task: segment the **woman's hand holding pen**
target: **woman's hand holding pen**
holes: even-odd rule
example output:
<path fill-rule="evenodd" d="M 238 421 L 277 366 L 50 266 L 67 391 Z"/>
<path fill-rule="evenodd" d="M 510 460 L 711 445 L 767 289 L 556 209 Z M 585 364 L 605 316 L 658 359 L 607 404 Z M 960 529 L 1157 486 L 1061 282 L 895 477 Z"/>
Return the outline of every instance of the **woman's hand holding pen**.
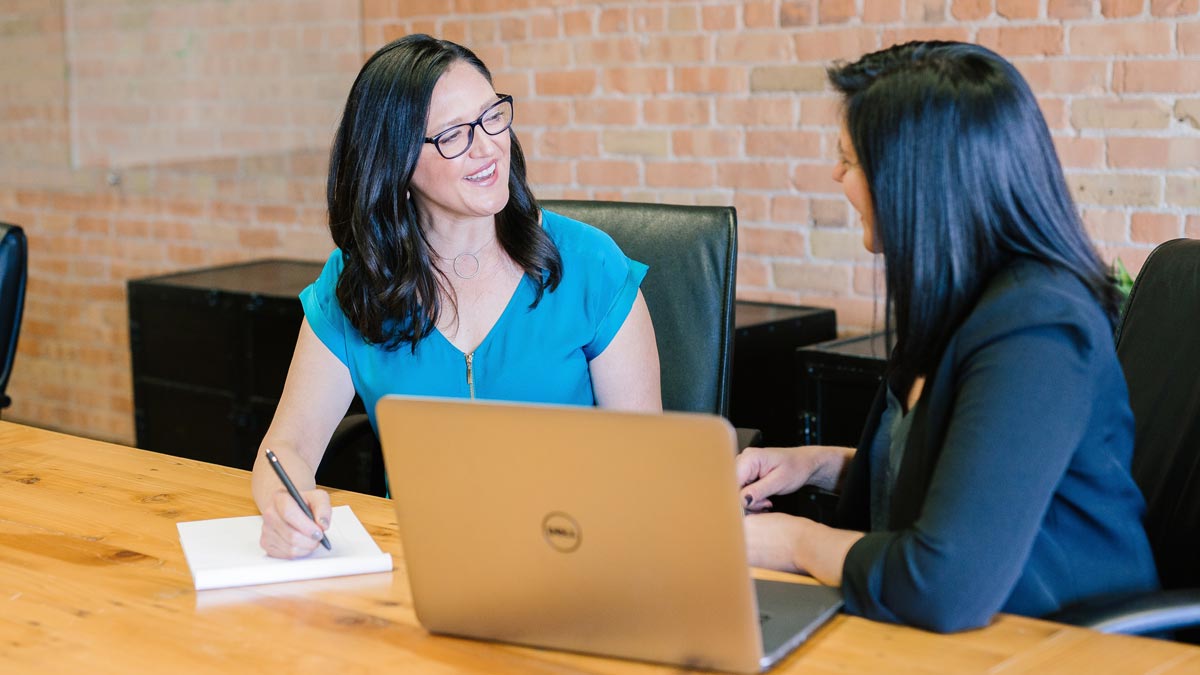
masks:
<path fill-rule="evenodd" d="M 330 526 L 331 510 L 329 493 L 314 487 L 302 490 L 294 484 L 279 460 L 268 448 L 258 461 L 272 465 L 273 472 L 272 477 L 278 479 L 264 500 L 259 499 L 263 520 L 263 527 L 259 545 L 272 557 L 285 558 L 296 558 L 308 555 L 319 545 L 330 546 L 324 532 Z M 312 483 L 311 477 L 303 476 L 302 486 L 308 488 Z M 298 459 L 290 464 L 295 470 Z"/>
<path fill-rule="evenodd" d="M 299 558 L 307 555 L 321 545 L 321 540 L 330 523 L 331 509 L 329 493 L 322 489 L 300 490 L 301 495 L 313 513 L 316 521 L 309 519 L 282 484 L 271 496 L 267 508 L 262 510 L 263 526 L 260 544 L 269 556 L 280 558 Z"/>

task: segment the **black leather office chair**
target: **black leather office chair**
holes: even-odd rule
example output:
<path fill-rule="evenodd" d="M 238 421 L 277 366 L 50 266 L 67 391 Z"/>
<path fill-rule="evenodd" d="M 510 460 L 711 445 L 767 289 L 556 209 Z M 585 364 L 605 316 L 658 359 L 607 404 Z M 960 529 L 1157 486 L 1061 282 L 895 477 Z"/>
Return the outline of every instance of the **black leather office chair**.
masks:
<path fill-rule="evenodd" d="M 651 267 L 641 287 L 656 333 L 660 360 L 663 408 L 669 410 L 728 415 L 732 357 L 733 313 L 736 278 L 737 228 L 735 208 L 727 206 L 689 206 L 600 201 L 542 200 L 544 209 L 593 225 L 609 234 L 626 255 Z"/>
<path fill-rule="evenodd" d="M 1179 638 L 1197 642 L 1195 627 L 1200 626 L 1200 240 L 1179 239 L 1163 243 L 1152 252 L 1137 278 L 1127 302 L 1117 334 L 1117 352 L 1126 376 L 1135 423 L 1135 444 L 1132 472 L 1146 499 L 1148 508 L 1144 520 L 1164 591 L 1157 593 L 1099 599 L 1079 605 L 1050 618 L 1109 632 L 1148 634 L 1192 628 L 1179 634 Z"/>
<path fill-rule="evenodd" d="M 27 272 L 27 242 L 22 228 L 16 225 L 0 223 L 0 358 L 4 358 L 0 365 L 0 410 L 12 404 L 6 392 L 14 360 L 22 318 Z"/>
<path fill-rule="evenodd" d="M 654 325 L 659 352 L 663 403 L 665 410 L 728 414 L 731 373 L 737 242 L 736 212 L 733 207 L 664 205 L 640 203 L 565 200 L 543 200 L 543 208 L 592 225 L 608 233 L 628 256 L 651 267 L 641 287 Z M 336 429 L 316 478 L 321 484 L 381 494 L 382 482 L 345 467 L 382 467 L 368 458 L 381 455 L 365 414 L 348 416 Z M 755 441 L 755 430 L 737 430 L 743 447 Z"/>

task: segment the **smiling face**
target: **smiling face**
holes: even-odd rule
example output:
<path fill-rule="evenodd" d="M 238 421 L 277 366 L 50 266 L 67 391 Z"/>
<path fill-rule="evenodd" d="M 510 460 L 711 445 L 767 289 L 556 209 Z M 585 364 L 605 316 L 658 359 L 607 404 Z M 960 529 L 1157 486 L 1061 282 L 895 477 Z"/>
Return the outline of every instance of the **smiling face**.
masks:
<path fill-rule="evenodd" d="M 468 151 L 452 159 L 444 159 L 432 143 L 424 143 L 409 187 L 420 211 L 428 217 L 428 223 L 435 228 L 470 219 L 494 216 L 506 206 L 509 200 L 510 136 L 509 130 L 492 137 L 476 125 L 473 141 Z M 451 65 L 437 82 L 431 98 L 424 136 L 433 137 L 452 126 L 475 121 L 484 111 L 497 102 L 498 98 L 492 86 L 482 74 L 466 62 L 458 61 Z"/>
<path fill-rule="evenodd" d="M 859 215 L 863 226 L 863 245 L 870 253 L 882 253 L 882 244 L 876 236 L 875 227 L 873 220 L 873 205 L 870 191 L 865 174 L 860 165 L 846 126 L 843 121 L 838 142 L 838 152 L 839 160 L 833 171 L 833 179 L 841 184 L 844 194 Z"/>

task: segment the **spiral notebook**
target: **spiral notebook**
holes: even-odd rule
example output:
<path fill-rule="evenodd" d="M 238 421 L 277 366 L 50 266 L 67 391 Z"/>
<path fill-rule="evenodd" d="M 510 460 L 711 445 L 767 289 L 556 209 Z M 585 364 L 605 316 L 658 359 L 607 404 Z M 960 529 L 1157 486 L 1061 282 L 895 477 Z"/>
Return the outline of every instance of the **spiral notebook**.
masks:
<path fill-rule="evenodd" d="M 381 551 L 348 505 L 333 507 L 330 527 L 326 533 L 331 544 L 331 551 L 319 546 L 306 558 L 288 560 L 269 557 L 259 545 L 262 523 L 262 516 L 248 516 L 183 522 L 177 523 L 181 544 L 197 590 L 264 584 L 387 571 L 393 570 L 392 556 Z"/>

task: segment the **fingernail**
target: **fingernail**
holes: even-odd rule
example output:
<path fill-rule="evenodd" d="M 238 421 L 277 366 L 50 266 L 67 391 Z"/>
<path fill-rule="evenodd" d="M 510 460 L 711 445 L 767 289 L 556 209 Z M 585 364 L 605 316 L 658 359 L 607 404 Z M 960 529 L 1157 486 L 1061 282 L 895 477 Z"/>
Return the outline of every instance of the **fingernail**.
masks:
<path fill-rule="evenodd" d="M 329 518 L 323 517 L 320 520 L 320 524 L 325 527 L 328 528 L 330 524 Z"/>
<path fill-rule="evenodd" d="M 750 506 L 752 504 L 753 500 L 752 496 L 748 494 L 744 496 L 744 499 L 746 506 Z"/>
<path fill-rule="evenodd" d="M 318 532 L 313 532 L 311 535 L 312 539 L 317 540 L 317 541 L 321 540 L 323 536 L 321 532 L 317 531 Z"/>

